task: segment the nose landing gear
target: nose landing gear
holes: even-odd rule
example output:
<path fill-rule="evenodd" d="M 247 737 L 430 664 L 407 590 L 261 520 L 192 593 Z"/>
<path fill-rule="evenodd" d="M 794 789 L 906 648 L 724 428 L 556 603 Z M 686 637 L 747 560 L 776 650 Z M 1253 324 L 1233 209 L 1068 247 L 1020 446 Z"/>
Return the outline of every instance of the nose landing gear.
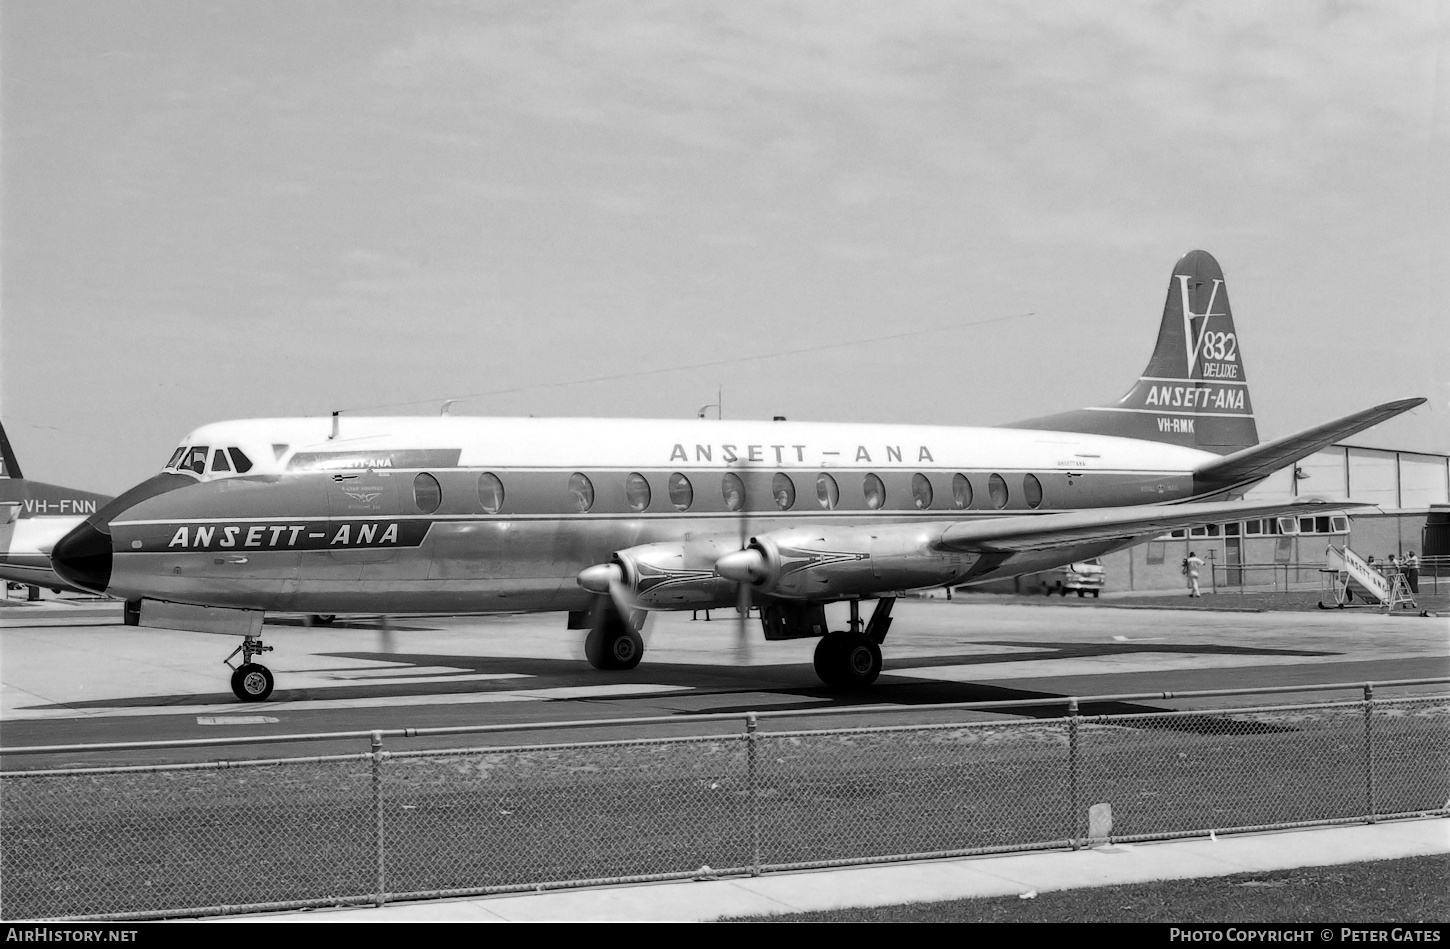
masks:
<path fill-rule="evenodd" d="M 231 686 L 235 695 L 243 702 L 258 702 L 266 700 L 272 693 L 274 686 L 274 677 L 268 668 L 260 664 L 252 662 L 252 657 L 271 650 L 275 647 L 265 646 L 258 636 L 246 635 L 244 641 L 223 661 L 230 666 L 233 657 L 241 652 L 243 660 L 242 664 L 234 669 L 231 679 Z"/>

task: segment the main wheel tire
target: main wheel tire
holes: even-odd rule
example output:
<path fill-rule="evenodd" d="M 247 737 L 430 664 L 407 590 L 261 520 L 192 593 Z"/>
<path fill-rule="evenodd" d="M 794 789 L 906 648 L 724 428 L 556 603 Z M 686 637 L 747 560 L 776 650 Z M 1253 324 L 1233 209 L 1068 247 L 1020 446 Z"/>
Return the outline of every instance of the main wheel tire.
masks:
<path fill-rule="evenodd" d="M 260 702 L 266 700 L 272 693 L 274 686 L 274 677 L 267 667 L 254 663 L 245 663 L 234 671 L 231 680 L 231 685 L 235 695 L 243 702 Z"/>
<path fill-rule="evenodd" d="M 824 637 L 815 650 L 814 664 L 818 677 L 828 686 L 847 689 L 864 688 L 874 682 L 880 673 L 882 665 L 880 646 L 864 633 L 835 632 Z"/>
<path fill-rule="evenodd" d="M 123 619 L 124 625 L 131 626 L 139 626 L 140 622 L 141 600 L 126 600 L 123 606 Z"/>
<path fill-rule="evenodd" d="M 629 670 L 638 666 L 643 656 L 644 646 L 641 635 L 633 629 L 627 629 L 624 633 L 615 637 L 608 645 L 608 654 L 609 668 L 620 670 Z"/>
<path fill-rule="evenodd" d="M 310 619 L 314 625 L 330 625 L 335 621 L 336 617 L 334 614 L 313 614 Z"/>
<path fill-rule="evenodd" d="M 1057 588 L 1057 592 L 1061 597 L 1065 597 L 1067 593 L 1067 587 L 1060 585 Z"/>
<path fill-rule="evenodd" d="M 585 649 L 587 659 L 594 668 L 602 670 L 628 670 L 637 667 L 641 660 L 644 652 L 643 640 L 639 633 L 624 623 L 608 623 L 604 628 L 592 630 L 586 638 Z"/>
<path fill-rule="evenodd" d="M 842 655 L 842 686 L 849 688 L 863 688 L 872 684 L 879 676 L 882 666 L 882 657 L 880 646 L 869 637 L 863 634 L 854 634 L 843 644 Z"/>
<path fill-rule="evenodd" d="M 1076 591 L 1078 598 L 1083 598 L 1085 595 L 1085 590 L 1080 589 Z"/>
<path fill-rule="evenodd" d="M 1093 590 L 1092 593 L 1093 598 L 1095 599 L 1099 597 L 1100 591 L 1098 590 Z"/>

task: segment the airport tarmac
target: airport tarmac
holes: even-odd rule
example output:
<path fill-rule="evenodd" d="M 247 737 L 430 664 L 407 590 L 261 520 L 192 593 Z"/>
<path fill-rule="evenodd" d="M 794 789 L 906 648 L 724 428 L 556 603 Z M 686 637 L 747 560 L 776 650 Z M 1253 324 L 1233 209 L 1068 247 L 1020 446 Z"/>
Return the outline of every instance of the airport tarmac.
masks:
<path fill-rule="evenodd" d="M 278 688 L 270 702 L 244 705 L 231 696 L 224 659 L 234 638 L 123 626 L 117 603 L 60 599 L 0 607 L 0 744 L 6 747 L 492 724 L 510 725 L 670 716 L 680 727 L 613 725 L 532 735 L 530 741 L 696 732 L 707 727 L 739 728 L 745 711 L 801 711 L 848 706 L 894 722 L 1060 713 L 1060 704 L 992 712 L 934 711 L 938 703 L 1255 687 L 1309 686 L 1450 676 L 1450 623 L 1445 618 L 1349 611 L 1273 613 L 1174 609 L 1176 597 L 1153 609 L 971 597 L 901 601 L 885 649 L 885 671 L 875 687 L 861 694 L 837 695 L 821 687 L 810 664 L 814 641 L 764 643 L 753 620 L 749 645 L 741 646 L 733 611 L 692 620 L 690 614 L 657 614 L 648 625 L 645 662 L 630 672 L 597 672 L 582 657 L 581 632 L 564 630 L 563 616 L 341 618 L 332 626 L 307 626 L 301 617 L 276 617 L 263 630 Z M 251 917 L 260 919 L 369 920 L 683 920 L 993 895 L 1450 852 L 1450 821 L 1433 819 L 1049 853 L 1020 854 L 733 879 L 690 881 Z M 337 748 L 297 744 L 199 749 L 5 756 L 3 768 L 67 767 L 324 753 Z M 1359 692 L 1315 691 L 1283 695 L 1139 700 L 1118 708 L 1147 710 L 1359 698 Z M 456 746 L 518 740 L 518 732 L 435 741 Z M 1444 684 L 1379 691 L 1378 695 L 1444 694 Z M 701 714 L 739 713 L 734 723 L 704 722 Z M 815 725 L 860 724 L 856 715 Z"/>
<path fill-rule="evenodd" d="M 767 643 L 752 619 L 744 646 L 733 610 L 694 620 L 689 613 L 654 614 L 647 625 L 645 661 L 631 672 L 594 671 L 582 656 L 582 632 L 566 630 L 562 614 L 473 617 L 340 618 L 331 626 L 306 626 L 302 617 L 271 617 L 263 633 L 278 686 L 269 702 L 243 705 L 231 694 L 225 657 L 239 641 L 232 637 L 123 626 L 117 602 L 54 599 L 0 607 L 0 744 L 7 747 L 299 734 L 304 733 L 671 717 L 686 727 L 701 727 L 701 715 L 856 708 L 904 722 L 929 718 L 940 703 L 1357 683 L 1450 675 L 1450 619 L 1378 612 L 1256 612 L 1116 608 L 973 596 L 899 601 L 884 651 L 886 668 L 876 684 L 865 692 L 840 694 L 822 687 L 812 668 L 813 640 Z M 8 756 L 3 767 L 73 766 L 205 759 L 202 753 L 128 751 L 110 755 Z M 1305 695 L 1141 701 L 1117 711 L 1299 702 Z M 680 727 L 650 726 L 636 730 L 616 727 L 577 737 L 680 734 Z M 1062 714 L 1060 705 L 994 714 Z M 274 745 L 256 746 L 255 755 L 303 752 Z M 1314 693 L 1309 698 L 1358 698 L 1358 692 Z"/>

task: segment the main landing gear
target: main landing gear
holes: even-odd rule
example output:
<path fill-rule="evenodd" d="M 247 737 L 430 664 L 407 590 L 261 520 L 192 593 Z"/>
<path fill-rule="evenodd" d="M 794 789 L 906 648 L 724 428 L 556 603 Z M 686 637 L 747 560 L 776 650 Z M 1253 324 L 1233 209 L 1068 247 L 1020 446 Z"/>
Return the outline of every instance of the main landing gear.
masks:
<path fill-rule="evenodd" d="M 265 646 L 259 637 L 248 635 L 241 644 L 224 661 L 227 665 L 231 666 L 231 659 L 240 652 L 243 658 L 242 664 L 234 669 L 231 679 L 231 686 L 234 693 L 242 702 L 258 702 L 266 700 L 272 693 L 274 686 L 274 677 L 268 668 L 260 664 L 252 662 L 252 657 L 271 650 L 275 647 Z"/>
<path fill-rule="evenodd" d="M 594 668 L 604 670 L 630 670 L 639 665 L 644 653 L 644 641 L 631 619 L 623 618 L 608 596 L 602 598 L 604 602 L 596 604 L 590 631 L 585 640 L 585 651 L 587 659 Z"/>
<path fill-rule="evenodd" d="M 867 687 L 876 680 L 882 670 L 882 655 L 880 646 L 891 623 L 890 614 L 896 598 L 892 597 L 879 600 L 870 620 L 862 632 L 858 601 L 850 600 L 850 625 L 848 630 L 832 632 L 823 637 L 814 654 L 814 666 L 819 679 L 828 686 L 851 689 Z"/>

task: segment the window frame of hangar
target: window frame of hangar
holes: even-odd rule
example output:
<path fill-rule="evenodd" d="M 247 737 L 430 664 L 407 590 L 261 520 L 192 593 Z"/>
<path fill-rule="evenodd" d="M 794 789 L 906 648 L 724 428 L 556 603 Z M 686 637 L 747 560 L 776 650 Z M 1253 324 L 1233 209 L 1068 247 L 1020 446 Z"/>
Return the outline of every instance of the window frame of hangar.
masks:
<path fill-rule="evenodd" d="M 866 472 L 862 479 L 862 496 L 867 510 L 881 510 L 885 508 L 887 503 L 887 496 L 886 487 L 881 478 L 874 473 Z M 873 486 L 876 490 L 875 495 L 875 503 L 873 504 Z"/>
<path fill-rule="evenodd" d="M 484 513 L 493 514 L 499 513 L 505 503 L 507 492 L 500 478 L 492 472 L 485 471 L 478 474 L 477 491 L 480 505 Z M 494 499 L 491 503 L 484 492 L 487 486 Z"/>
<path fill-rule="evenodd" d="M 731 512 L 739 512 L 746 509 L 748 494 L 746 483 L 736 473 L 726 471 L 721 478 L 721 493 L 727 510 Z M 731 504 L 731 495 L 727 489 L 732 487 L 738 488 L 735 503 Z"/>
<path fill-rule="evenodd" d="M 911 494 L 916 510 L 926 510 L 932 507 L 935 493 L 930 479 L 923 473 L 917 472 L 912 475 L 911 482 Z"/>
<path fill-rule="evenodd" d="M 427 515 L 433 514 L 441 507 L 443 498 L 442 486 L 435 476 L 427 472 L 418 472 L 413 479 L 413 499 L 415 506 L 420 513 Z M 425 501 L 425 496 L 421 491 L 431 492 L 426 497 L 432 502 L 430 507 Z"/>
<path fill-rule="evenodd" d="M 680 471 L 670 473 L 667 477 L 667 491 L 674 511 L 681 512 L 688 511 L 693 504 L 694 494 L 693 486 L 688 476 Z"/>
<path fill-rule="evenodd" d="M 838 482 L 830 473 L 822 471 L 815 478 L 817 503 L 824 510 L 835 510 L 840 504 L 840 491 Z"/>
<path fill-rule="evenodd" d="M 957 510 L 966 510 L 971 508 L 975 498 L 975 492 L 971 480 L 965 473 L 957 472 L 952 477 L 953 508 Z"/>
<path fill-rule="evenodd" d="M 652 491 L 648 480 L 641 472 L 636 471 L 626 474 L 624 486 L 626 506 L 632 513 L 642 513 L 648 509 L 652 501 Z"/>
<path fill-rule="evenodd" d="M 1258 518 L 1241 521 L 1221 522 L 1186 528 L 1178 528 L 1159 536 L 1156 540 L 1210 539 L 1225 537 L 1261 538 L 1291 534 L 1302 535 L 1324 535 L 1346 534 L 1350 532 L 1349 519 L 1346 514 L 1330 514 Z"/>
<path fill-rule="evenodd" d="M 596 499 L 596 493 L 591 479 L 584 472 L 576 471 L 570 474 L 567 484 L 567 496 L 571 501 L 572 513 L 584 514 L 591 511 Z"/>
<path fill-rule="evenodd" d="M 1010 491 L 1003 476 L 998 473 L 992 473 L 988 480 L 988 497 L 994 508 L 998 510 L 1005 509 L 1010 503 Z"/>
<path fill-rule="evenodd" d="M 793 481 L 785 471 L 778 471 L 772 476 L 771 492 L 772 498 L 779 509 L 783 511 L 790 510 L 795 504 L 797 497 L 797 492 Z"/>

